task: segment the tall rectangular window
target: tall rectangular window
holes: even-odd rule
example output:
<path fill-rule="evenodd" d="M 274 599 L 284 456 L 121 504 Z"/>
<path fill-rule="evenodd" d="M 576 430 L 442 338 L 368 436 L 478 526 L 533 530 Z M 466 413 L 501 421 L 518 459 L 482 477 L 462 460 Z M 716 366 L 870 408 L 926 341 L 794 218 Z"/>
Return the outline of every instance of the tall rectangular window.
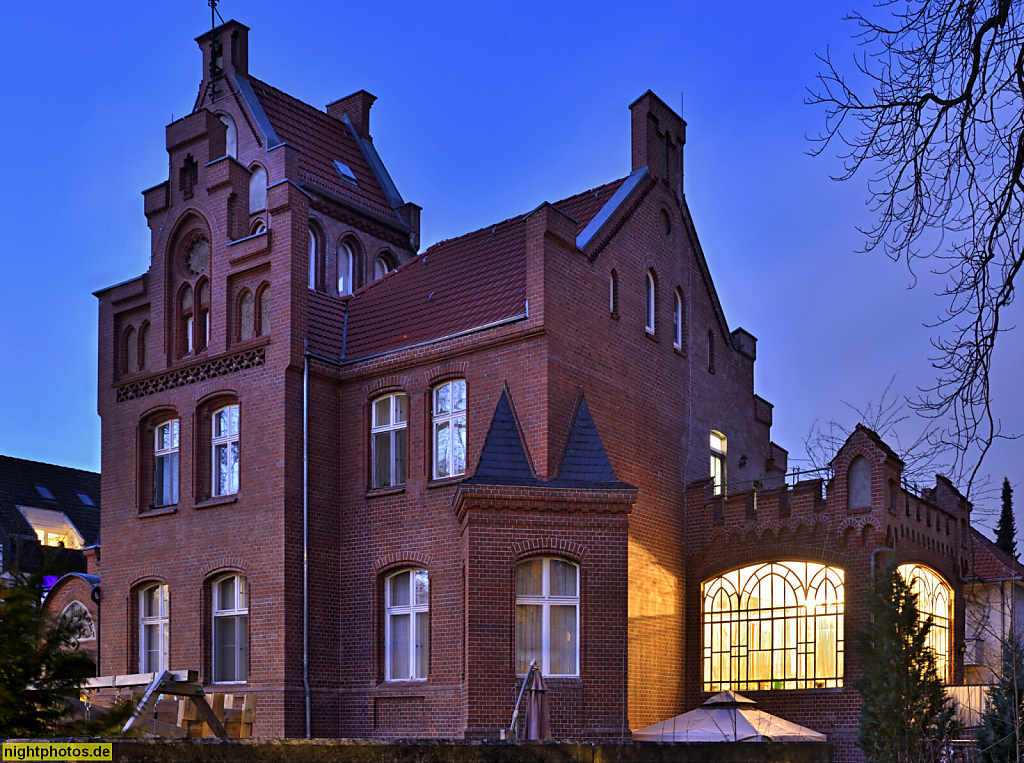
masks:
<path fill-rule="evenodd" d="M 169 615 L 169 599 L 168 586 L 159 584 L 149 586 L 139 591 L 139 620 L 140 648 L 139 671 L 143 673 L 159 672 L 168 669 Z"/>
<path fill-rule="evenodd" d="M 248 675 L 248 599 L 246 578 L 241 575 L 231 575 L 217 581 L 213 587 L 213 664 L 214 682 L 246 682 Z"/>
<path fill-rule="evenodd" d="M 516 597 L 515 620 L 516 672 L 523 675 L 527 672 L 531 660 L 536 659 L 543 675 L 579 676 L 579 568 L 570 562 L 554 558 L 532 558 L 519 563 L 516 569 Z"/>
<path fill-rule="evenodd" d="M 429 582 L 427 570 L 422 569 L 406 569 L 387 578 L 385 586 L 385 641 L 387 681 L 427 679 L 429 659 Z"/>
<path fill-rule="evenodd" d="M 714 482 L 714 495 L 721 495 L 725 494 L 726 465 L 725 461 L 726 457 L 726 440 L 725 436 L 717 432 L 711 432 L 710 437 L 710 475 Z"/>
<path fill-rule="evenodd" d="M 406 480 L 407 428 L 408 409 L 407 397 L 404 393 L 395 393 L 374 400 L 372 408 L 371 436 L 372 440 L 373 487 L 378 488 L 404 484 Z"/>
<path fill-rule="evenodd" d="M 433 479 L 440 479 L 460 475 L 466 472 L 466 380 L 454 380 L 435 387 L 433 391 Z"/>
<path fill-rule="evenodd" d="M 223 407 L 213 413 L 212 451 L 213 461 L 213 495 L 218 496 L 237 493 L 239 488 L 239 406 L 236 404 Z"/>
<path fill-rule="evenodd" d="M 154 505 L 159 507 L 178 504 L 179 443 L 179 420 L 175 419 L 164 422 L 157 426 L 155 439 L 154 498 Z"/>

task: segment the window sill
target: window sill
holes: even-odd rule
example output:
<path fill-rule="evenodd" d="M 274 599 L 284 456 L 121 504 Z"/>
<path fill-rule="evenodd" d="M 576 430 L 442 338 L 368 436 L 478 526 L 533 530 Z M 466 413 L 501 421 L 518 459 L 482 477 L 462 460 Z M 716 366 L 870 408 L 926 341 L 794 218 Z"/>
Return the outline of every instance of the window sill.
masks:
<path fill-rule="evenodd" d="M 177 504 L 164 506 L 147 508 L 148 509 L 140 509 L 138 514 L 140 518 L 168 515 L 177 513 L 178 509 Z"/>
<path fill-rule="evenodd" d="M 659 342 L 659 340 L 655 333 L 653 333 L 650 329 L 645 327 L 645 334 L 648 339 L 655 342 Z"/>
<path fill-rule="evenodd" d="M 373 498 L 404 493 L 406 488 L 405 484 L 400 485 L 376 488 L 371 489 L 366 492 L 365 497 L 366 499 Z"/>
<path fill-rule="evenodd" d="M 444 487 L 461 483 L 466 477 L 465 473 L 455 476 L 436 479 L 428 481 L 427 488 L 430 489 Z"/>
<path fill-rule="evenodd" d="M 674 345 L 673 350 L 675 354 L 681 357 L 686 357 L 687 353 L 679 346 Z"/>
<path fill-rule="evenodd" d="M 237 503 L 238 499 L 238 493 L 233 494 L 213 497 L 195 503 L 193 508 L 198 509 L 205 509 L 223 505 L 227 505 Z"/>
<path fill-rule="evenodd" d="M 610 314 L 610 318 L 617 321 L 620 320 L 620 314 L 616 312 L 611 312 Z"/>

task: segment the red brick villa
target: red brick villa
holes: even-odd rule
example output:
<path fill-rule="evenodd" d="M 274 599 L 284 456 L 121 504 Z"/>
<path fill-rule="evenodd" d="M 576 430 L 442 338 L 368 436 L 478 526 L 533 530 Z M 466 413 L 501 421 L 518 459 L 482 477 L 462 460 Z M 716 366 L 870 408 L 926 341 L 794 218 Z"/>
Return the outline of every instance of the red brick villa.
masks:
<path fill-rule="evenodd" d="M 88 559 L 101 588 L 100 673 L 195 669 L 204 684 L 259 694 L 259 736 L 496 738 L 509 721 L 526 666 L 536 657 L 546 680 L 556 738 L 621 739 L 731 688 L 756 699 L 761 708 L 830 735 L 839 761 L 851 757 L 859 707 L 852 640 L 875 568 L 893 555 L 922 586 L 922 601 L 937 623 L 932 637 L 948 682 L 963 675 L 963 574 L 968 570 L 969 505 L 946 479 L 920 494 L 903 490 L 900 458 L 871 431 L 859 427 L 833 461 L 834 477 L 786 486 L 787 452 L 771 441 L 772 405 L 754 393 L 755 337 L 727 324 L 683 194 L 684 121 L 650 91 L 630 105 L 632 166 L 624 177 L 419 252 L 419 206 L 402 199 L 371 139 L 371 94 L 361 90 L 319 111 L 248 73 L 248 28 L 233 20 L 199 37 L 204 77 L 192 113 L 165 128 L 171 176 L 143 193 L 152 240 L 152 265 L 138 278 L 100 291 L 99 409 L 102 419 L 102 547 Z"/>

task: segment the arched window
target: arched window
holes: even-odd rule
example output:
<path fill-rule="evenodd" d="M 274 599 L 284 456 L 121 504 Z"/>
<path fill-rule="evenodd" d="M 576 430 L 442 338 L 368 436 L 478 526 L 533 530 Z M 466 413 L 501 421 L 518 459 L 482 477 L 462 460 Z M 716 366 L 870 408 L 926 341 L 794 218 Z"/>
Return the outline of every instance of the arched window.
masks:
<path fill-rule="evenodd" d="M 842 569 L 806 562 L 783 561 L 743 567 L 707 581 L 702 585 L 703 619 L 703 690 L 709 692 L 840 687 L 843 683 L 844 615 L 844 573 Z"/>
<path fill-rule="evenodd" d="M 168 670 L 169 620 L 169 595 L 168 586 L 161 584 L 153 584 L 139 590 L 139 673 L 150 673 Z"/>
<path fill-rule="evenodd" d="M 239 301 L 239 340 L 244 341 L 249 340 L 254 336 L 255 320 L 255 301 L 252 293 L 247 289 L 243 291 Z"/>
<path fill-rule="evenodd" d="M 926 639 L 926 645 L 931 648 L 935 656 L 937 673 L 944 684 L 952 681 L 950 653 L 951 649 L 951 630 L 953 610 L 953 591 L 939 575 L 929 568 L 918 564 L 904 564 L 897 567 L 897 571 L 912 588 L 917 595 L 917 603 L 921 621 L 931 618 L 932 624 Z"/>
<path fill-rule="evenodd" d="M 395 260 L 390 252 L 382 252 L 374 259 L 374 280 L 377 280 L 396 268 Z"/>
<path fill-rule="evenodd" d="M 266 208 L 267 194 L 267 174 L 265 169 L 257 165 L 252 168 L 252 172 L 249 183 L 249 213 L 252 214 L 260 211 Z"/>
<path fill-rule="evenodd" d="M 250 228 L 250 235 L 256 235 L 264 232 L 268 229 L 262 219 L 258 219 L 253 222 Z"/>
<path fill-rule="evenodd" d="M 851 463 L 848 474 L 848 487 L 847 492 L 849 509 L 867 508 L 871 506 L 871 468 L 866 458 L 862 456 L 856 456 Z"/>
<path fill-rule="evenodd" d="M 154 506 L 158 507 L 178 504 L 179 446 L 179 419 L 172 419 L 159 424 L 156 428 L 154 439 Z"/>
<path fill-rule="evenodd" d="M 226 155 L 237 159 L 237 130 L 234 120 L 227 114 L 221 113 L 217 115 L 219 119 L 226 127 Z"/>
<path fill-rule="evenodd" d="M 707 335 L 708 339 L 708 373 L 715 373 L 715 347 L 714 334 L 712 330 L 709 330 Z"/>
<path fill-rule="evenodd" d="M 195 328 L 194 305 L 194 297 L 192 287 L 186 284 L 182 290 L 180 300 L 181 337 L 182 355 L 192 353 L 195 348 Z"/>
<path fill-rule="evenodd" d="M 429 666 L 429 583 L 428 572 L 423 569 L 405 569 L 389 576 L 385 582 L 385 625 L 386 679 L 390 681 L 403 680 L 421 680 L 427 678 Z"/>
<path fill-rule="evenodd" d="M 652 334 L 656 334 L 655 324 L 656 302 L 656 285 L 655 276 L 653 270 L 648 270 L 646 276 L 646 315 L 645 328 L 648 333 Z"/>
<path fill-rule="evenodd" d="M 271 310 L 270 285 L 263 285 L 258 292 L 258 305 L 259 309 L 258 316 L 257 334 L 262 336 L 270 333 L 271 323 Z"/>
<path fill-rule="evenodd" d="M 378 488 L 404 484 L 406 479 L 407 426 L 408 412 L 407 396 L 403 393 L 394 393 L 378 398 L 373 402 L 371 428 L 373 473 L 372 486 Z"/>
<path fill-rule="evenodd" d="M 207 348 L 210 338 L 210 282 L 206 279 L 200 279 L 197 288 L 198 313 L 195 325 L 195 351 L 200 352 Z"/>
<path fill-rule="evenodd" d="M 609 284 L 609 306 L 610 314 L 614 317 L 619 315 L 618 273 L 614 268 L 610 273 Z"/>
<path fill-rule="evenodd" d="M 340 296 L 351 294 L 354 290 L 353 276 L 354 270 L 354 257 L 351 249 L 345 242 L 338 245 L 337 256 L 337 289 Z"/>
<path fill-rule="evenodd" d="M 710 436 L 710 475 L 713 480 L 713 490 L 715 495 L 724 495 L 726 491 L 726 469 L 727 441 L 725 436 L 719 432 L 711 431 Z"/>
<path fill-rule="evenodd" d="M 95 640 L 95 628 L 93 620 L 86 607 L 77 601 L 72 601 L 64 610 L 60 616 L 59 621 L 65 627 L 73 627 L 77 632 L 76 641 L 80 642 L 84 641 Z"/>
<path fill-rule="evenodd" d="M 129 326 L 125 332 L 123 342 L 123 373 L 135 373 L 138 369 L 138 340 L 137 333 L 134 327 Z"/>
<path fill-rule="evenodd" d="M 308 288 L 316 290 L 318 281 L 317 275 L 318 271 L 318 265 L 317 260 L 318 256 L 319 244 L 318 237 L 312 226 L 309 230 L 308 257 Z"/>
<path fill-rule="evenodd" d="M 230 495 L 239 492 L 239 405 L 233 404 L 216 410 L 213 415 L 212 440 L 212 473 L 213 477 L 212 492 L 214 496 Z"/>
<path fill-rule="evenodd" d="M 679 289 L 676 289 L 674 303 L 674 323 L 673 344 L 674 348 L 681 351 L 685 351 L 685 347 L 684 340 L 685 336 L 684 325 L 684 305 L 682 293 Z"/>
<path fill-rule="evenodd" d="M 148 321 L 142 324 L 139 332 L 138 355 L 138 366 L 140 370 L 146 370 L 149 366 L 149 351 L 150 325 Z"/>
<path fill-rule="evenodd" d="M 541 557 L 524 560 L 516 565 L 516 605 L 515 628 L 516 674 L 526 674 L 532 659 L 536 659 L 543 675 L 556 676 L 579 676 L 579 568 L 571 562 L 556 558 Z"/>
<path fill-rule="evenodd" d="M 461 379 L 442 383 L 432 390 L 433 472 L 433 479 L 442 479 L 463 474 L 466 469 L 466 411 L 467 407 L 466 380 Z"/>
<path fill-rule="evenodd" d="M 214 683 L 245 682 L 248 676 L 248 594 L 246 577 L 241 575 L 232 575 L 218 579 L 212 586 L 213 599 L 213 653 L 212 658 Z"/>

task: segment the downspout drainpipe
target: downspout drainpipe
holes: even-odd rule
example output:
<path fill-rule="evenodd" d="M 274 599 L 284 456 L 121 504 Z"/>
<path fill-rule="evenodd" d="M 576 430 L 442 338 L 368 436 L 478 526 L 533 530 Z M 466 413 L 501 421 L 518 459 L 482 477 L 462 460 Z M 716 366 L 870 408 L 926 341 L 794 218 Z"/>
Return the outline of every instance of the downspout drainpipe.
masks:
<path fill-rule="evenodd" d="M 309 403 L 308 396 L 308 339 L 304 347 L 303 384 L 303 510 L 302 518 L 303 548 L 302 598 L 303 638 L 302 674 L 305 703 L 305 735 L 307 739 L 311 738 L 311 693 L 309 679 L 308 576 L 308 410 Z"/>

